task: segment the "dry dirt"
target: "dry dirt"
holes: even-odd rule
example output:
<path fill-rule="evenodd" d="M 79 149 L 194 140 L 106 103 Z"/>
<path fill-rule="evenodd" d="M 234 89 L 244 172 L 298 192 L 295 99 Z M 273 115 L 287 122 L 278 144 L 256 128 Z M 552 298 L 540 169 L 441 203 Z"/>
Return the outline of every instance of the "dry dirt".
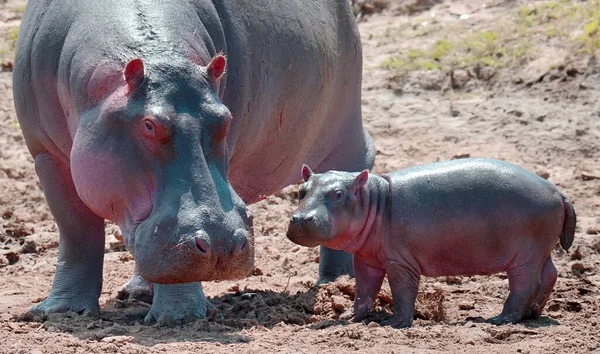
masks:
<path fill-rule="evenodd" d="M 529 56 L 506 65 L 472 65 L 399 71 L 386 69 L 382 63 L 394 56 L 447 37 L 459 40 L 519 14 L 524 1 L 418 1 L 411 6 L 397 0 L 381 11 L 384 0 L 356 6 L 364 50 L 363 118 L 378 148 L 375 172 L 380 173 L 427 162 L 470 156 L 501 158 L 528 168 L 556 184 L 573 201 L 579 218 L 574 244 L 568 253 L 557 249 L 552 255 L 560 275 L 542 318 L 515 325 L 493 326 L 481 320 L 499 313 L 509 290 L 505 275 L 422 279 L 414 327 L 398 330 L 382 325 L 389 316 L 390 291 L 386 283 L 373 314 L 365 323 L 350 323 L 336 319 L 350 305 L 354 294 L 353 280 L 345 278 L 317 289 L 312 287 L 317 275 L 318 250 L 296 246 L 285 238 L 286 222 L 295 205 L 296 185 L 249 207 L 256 215 L 256 268 L 253 275 L 240 281 L 204 282 L 206 293 L 224 316 L 175 328 L 146 327 L 139 324 L 149 306 L 143 303 L 124 303 L 114 298 L 132 273 L 134 261 L 113 236 L 117 228 L 108 223 L 100 319 L 71 314 L 56 314 L 39 323 L 23 315 L 31 305 L 42 300 L 50 289 L 58 252 L 57 230 L 45 201 L 16 120 L 12 98 L 10 51 L 24 2 L 18 0 L 4 1 L 0 10 L 4 62 L 0 78 L 0 334 L 0 353 L 85 353 L 200 352 L 223 353 L 284 352 L 288 353 L 339 352 L 391 353 L 406 352 L 600 352 L 600 102 L 600 67 L 594 57 L 569 45 L 569 36 L 551 39 L 534 35 L 524 40 L 535 46 Z M 530 6 L 543 6 L 549 2 L 537 2 Z"/>

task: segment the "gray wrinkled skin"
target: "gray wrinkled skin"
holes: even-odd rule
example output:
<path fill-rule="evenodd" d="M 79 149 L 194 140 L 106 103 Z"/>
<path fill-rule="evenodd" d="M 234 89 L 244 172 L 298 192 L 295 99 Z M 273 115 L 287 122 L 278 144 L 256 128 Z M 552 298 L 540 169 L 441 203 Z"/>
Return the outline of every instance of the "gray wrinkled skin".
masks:
<path fill-rule="evenodd" d="M 360 103 L 362 56 L 358 32 L 346 1 L 318 0 L 308 6 L 300 0 L 286 2 L 285 7 L 274 1 L 192 0 L 173 1 L 120 1 L 30 0 L 27 5 L 20 30 L 14 69 L 14 96 L 17 115 L 49 205 L 60 230 L 59 260 L 50 296 L 30 310 L 42 314 L 66 311 L 97 314 L 102 282 L 104 240 L 103 219 L 112 220 L 122 228 L 124 240 L 136 259 L 136 274 L 118 296 L 155 297 L 146 323 L 181 323 L 206 316 L 211 308 L 198 281 L 241 278 L 253 268 L 253 238 L 245 206 L 299 179 L 298 168 L 308 162 L 321 172 L 332 168 L 356 172 L 373 166 L 375 148 L 362 126 Z M 321 283 L 351 271 L 352 257 L 346 253 L 322 247 L 320 270 Z"/>
<path fill-rule="evenodd" d="M 430 277 L 460 275 L 486 275 L 506 271 L 509 279 L 510 292 L 501 314 L 488 320 L 493 324 L 516 323 L 525 318 L 540 316 L 555 283 L 557 274 L 550 255 L 558 240 L 565 251 L 573 242 L 576 218 L 572 204 L 549 182 L 521 168 L 506 162 L 490 159 L 462 159 L 422 165 L 380 176 L 367 173 L 353 173 L 332 171 L 322 174 L 313 174 L 307 166 L 302 167 L 305 183 L 300 190 L 300 203 L 290 220 L 287 236 L 293 242 L 307 246 L 323 245 L 354 254 L 354 268 L 357 286 L 354 308 L 342 316 L 359 321 L 366 319 L 387 273 L 394 300 L 394 327 L 411 327 L 414 314 L 414 305 L 421 275 Z"/>

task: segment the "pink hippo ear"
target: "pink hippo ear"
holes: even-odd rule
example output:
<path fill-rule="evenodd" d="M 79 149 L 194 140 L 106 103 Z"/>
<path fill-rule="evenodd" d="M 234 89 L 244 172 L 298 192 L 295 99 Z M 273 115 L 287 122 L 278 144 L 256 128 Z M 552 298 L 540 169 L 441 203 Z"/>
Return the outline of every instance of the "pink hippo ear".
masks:
<path fill-rule="evenodd" d="M 355 191 L 357 191 L 361 189 L 367 182 L 369 177 L 369 171 L 367 170 L 363 170 L 355 179 L 354 183 Z"/>
<path fill-rule="evenodd" d="M 226 67 L 226 59 L 223 55 L 219 54 L 213 58 L 210 62 L 207 67 L 207 72 L 209 76 L 213 83 L 217 82 L 221 78 L 225 71 Z"/>
<path fill-rule="evenodd" d="M 304 182 L 307 182 L 312 175 L 313 175 L 313 171 L 307 165 L 303 164 L 301 172 Z"/>
<path fill-rule="evenodd" d="M 124 75 L 130 91 L 132 91 L 137 85 L 143 81 L 144 77 L 144 66 L 143 62 L 141 58 L 137 58 L 130 61 L 127 65 L 124 71 Z"/>

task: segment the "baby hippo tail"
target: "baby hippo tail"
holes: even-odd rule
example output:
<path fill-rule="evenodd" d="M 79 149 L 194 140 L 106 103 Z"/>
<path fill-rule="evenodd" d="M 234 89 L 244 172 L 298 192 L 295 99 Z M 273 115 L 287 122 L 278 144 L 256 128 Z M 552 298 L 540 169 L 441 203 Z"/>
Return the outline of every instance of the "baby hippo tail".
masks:
<path fill-rule="evenodd" d="M 568 250 L 573 243 L 576 223 L 576 216 L 575 211 L 572 204 L 567 197 L 566 198 L 563 194 L 562 199 L 565 212 L 565 216 L 563 225 L 563 229 L 560 238 L 560 245 L 564 250 Z"/>

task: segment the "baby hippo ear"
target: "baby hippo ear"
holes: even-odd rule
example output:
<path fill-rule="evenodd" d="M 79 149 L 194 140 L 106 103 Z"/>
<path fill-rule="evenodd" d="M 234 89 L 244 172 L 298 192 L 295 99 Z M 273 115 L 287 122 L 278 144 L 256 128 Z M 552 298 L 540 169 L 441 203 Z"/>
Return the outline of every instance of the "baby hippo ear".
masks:
<path fill-rule="evenodd" d="M 368 170 L 364 170 L 355 178 L 354 185 L 354 190 L 357 191 L 361 189 L 367 182 L 369 177 L 369 173 Z"/>
<path fill-rule="evenodd" d="M 222 54 L 218 54 L 211 60 L 206 69 L 209 77 L 213 83 L 216 83 L 222 76 L 225 72 L 226 66 L 226 58 Z"/>
<path fill-rule="evenodd" d="M 304 182 L 307 182 L 312 175 L 313 175 L 313 171 L 305 164 L 303 164 L 301 172 Z"/>

